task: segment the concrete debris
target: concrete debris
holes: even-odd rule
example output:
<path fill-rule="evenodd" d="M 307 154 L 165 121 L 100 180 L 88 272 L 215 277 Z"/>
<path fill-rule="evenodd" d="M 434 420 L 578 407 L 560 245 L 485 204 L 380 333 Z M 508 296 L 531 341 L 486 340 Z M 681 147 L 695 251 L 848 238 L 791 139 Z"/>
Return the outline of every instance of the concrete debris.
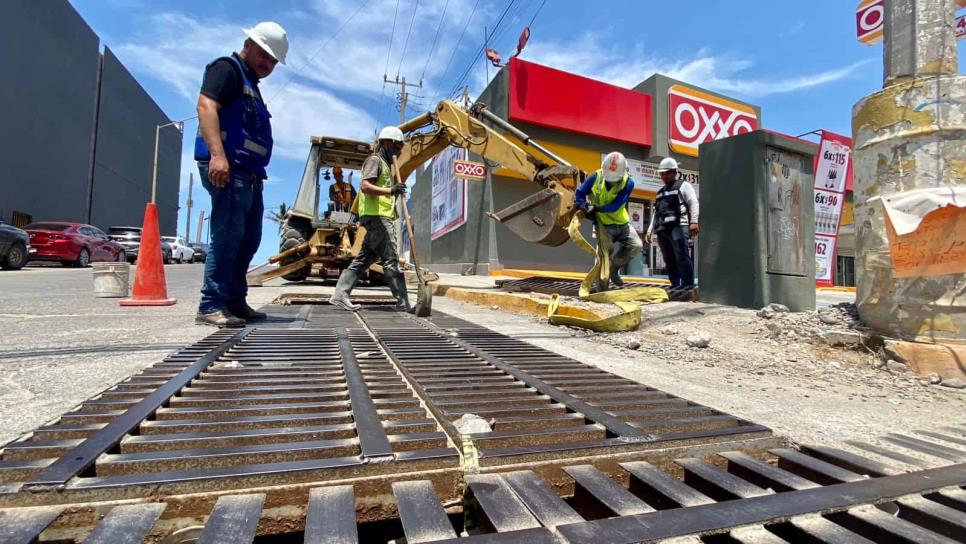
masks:
<path fill-rule="evenodd" d="M 454 426 L 461 435 L 492 432 L 492 423 L 475 414 L 465 414 L 457 420 L 453 422 Z"/>
<path fill-rule="evenodd" d="M 694 348 L 706 348 L 710 345 L 711 339 L 711 335 L 706 331 L 698 331 L 693 334 L 688 336 L 686 340 L 687 345 Z"/>
<path fill-rule="evenodd" d="M 641 346 L 641 343 L 637 341 L 631 341 L 627 343 L 627 348 L 633 350 L 639 350 Z"/>
<path fill-rule="evenodd" d="M 908 372 L 909 369 L 907 365 L 894 360 L 888 360 L 885 365 L 888 371 L 897 373 L 901 373 Z"/>
<path fill-rule="evenodd" d="M 943 380 L 940 384 L 941 386 L 956 389 L 966 389 L 966 381 L 961 379 L 955 378 L 953 379 Z"/>
<path fill-rule="evenodd" d="M 827 345 L 850 348 L 860 348 L 863 344 L 863 335 L 859 333 L 846 331 L 824 331 L 818 334 L 818 338 Z"/>
<path fill-rule="evenodd" d="M 756 315 L 764 319 L 772 319 L 777 316 L 777 312 L 768 307 L 765 307 L 758 311 Z"/>
<path fill-rule="evenodd" d="M 929 375 L 927 379 L 928 383 L 934 385 L 942 383 L 943 379 L 942 378 L 939 374 L 933 373 Z"/>
<path fill-rule="evenodd" d="M 215 363 L 212 368 L 241 368 L 244 366 L 240 362 L 236 361 L 229 361 L 225 362 Z"/>
<path fill-rule="evenodd" d="M 767 306 L 767 308 L 776 313 L 789 313 L 789 308 L 782 304 L 776 303 L 772 303 Z"/>

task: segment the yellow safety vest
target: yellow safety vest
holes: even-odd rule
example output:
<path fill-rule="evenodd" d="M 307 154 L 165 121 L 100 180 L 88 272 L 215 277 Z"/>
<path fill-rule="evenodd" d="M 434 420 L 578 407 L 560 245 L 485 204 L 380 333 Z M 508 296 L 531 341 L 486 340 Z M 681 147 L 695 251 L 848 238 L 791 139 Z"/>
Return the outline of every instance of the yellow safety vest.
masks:
<path fill-rule="evenodd" d="M 359 199 L 359 216 L 382 216 L 396 219 L 396 214 L 395 197 L 392 195 L 371 195 L 361 190 L 358 195 Z M 381 164 L 378 178 L 374 184 L 378 186 L 388 188 L 392 185 L 391 180 L 390 167 L 380 156 L 379 159 Z"/>
<path fill-rule="evenodd" d="M 612 203 L 620 192 L 626 186 L 629 176 L 625 173 L 622 180 L 611 189 L 607 188 L 606 183 L 604 179 L 602 169 L 596 172 L 596 179 L 591 191 L 595 207 L 602 207 Z M 597 211 L 596 215 L 597 219 L 602 223 L 606 225 L 621 225 L 629 223 L 630 218 L 626 205 L 613 212 L 605 213 Z"/>

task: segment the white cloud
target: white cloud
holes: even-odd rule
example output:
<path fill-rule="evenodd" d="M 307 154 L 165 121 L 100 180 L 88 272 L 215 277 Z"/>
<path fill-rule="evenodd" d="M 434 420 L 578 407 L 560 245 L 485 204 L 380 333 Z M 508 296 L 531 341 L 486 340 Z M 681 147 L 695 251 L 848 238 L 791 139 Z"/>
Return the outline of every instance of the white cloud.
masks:
<path fill-rule="evenodd" d="M 185 111 L 193 113 L 205 65 L 218 55 L 240 47 L 244 39 L 239 29 L 246 24 L 199 20 L 181 13 L 162 13 L 150 17 L 151 24 L 144 26 L 153 30 L 141 34 L 137 41 L 119 44 L 115 50 L 124 63 L 134 70 L 159 80 L 185 99 Z M 377 122 L 371 115 L 315 85 L 311 87 L 296 81 L 288 82 L 283 70 L 278 70 L 260 84 L 264 98 L 268 98 L 276 144 L 274 156 L 304 160 L 310 135 L 331 134 L 346 137 L 368 139 Z M 193 141 L 197 124 L 193 122 L 186 126 L 185 139 Z M 193 159 L 182 167 L 183 179 L 187 179 L 187 172 L 194 164 Z M 190 158 L 190 149 L 184 158 Z M 284 85 L 284 92 L 277 93 Z"/>
<path fill-rule="evenodd" d="M 629 51 L 627 47 L 609 48 L 602 46 L 592 34 L 585 34 L 568 43 L 552 42 L 539 42 L 529 45 L 523 58 L 625 87 L 632 87 L 655 73 L 661 73 L 670 77 L 714 90 L 751 97 L 759 97 L 773 94 L 793 92 L 824 84 L 844 78 L 869 61 L 865 60 L 839 68 L 816 73 L 784 78 L 757 79 L 742 77 L 741 73 L 755 65 L 751 60 L 718 56 L 705 49 L 699 50 L 690 59 L 662 59 L 647 54 L 640 45 Z"/>

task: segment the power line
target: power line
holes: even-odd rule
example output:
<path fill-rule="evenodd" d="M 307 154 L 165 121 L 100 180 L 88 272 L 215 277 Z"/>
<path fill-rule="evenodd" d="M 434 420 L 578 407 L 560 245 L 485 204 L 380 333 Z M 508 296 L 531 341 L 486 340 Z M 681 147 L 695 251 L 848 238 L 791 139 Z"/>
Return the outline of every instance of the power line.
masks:
<path fill-rule="evenodd" d="M 397 0 L 395 9 L 394 16 L 391 33 L 387 50 L 387 57 L 385 66 L 384 71 L 384 76 L 387 76 L 388 72 L 388 66 L 390 61 L 391 49 L 394 38 L 394 34 L 396 25 L 399 5 L 399 0 Z M 385 89 L 385 83 L 382 88 Z"/>
<path fill-rule="evenodd" d="M 477 9 L 480 0 L 476 0 L 476 1 L 470 15 L 467 19 L 456 45 L 453 49 L 450 57 L 440 79 L 445 79 L 456 53 L 459 49 L 461 42 L 470 23 Z"/>
<path fill-rule="evenodd" d="M 436 31 L 430 51 L 423 69 L 420 79 L 421 82 L 424 77 L 429 64 L 435 51 L 437 45 L 441 27 L 443 23 L 448 6 L 449 0 L 446 0 L 439 23 L 438 23 Z"/>
<path fill-rule="evenodd" d="M 295 77 L 300 74 L 303 69 L 330 43 L 334 40 L 347 24 L 352 21 L 359 12 L 368 4 L 370 0 L 365 0 L 353 14 L 341 24 L 339 28 L 318 48 L 313 53 L 302 65 L 299 69 L 294 71 L 285 82 L 272 96 L 269 100 L 270 102 L 283 92 Z"/>
<path fill-rule="evenodd" d="M 419 4 L 419 0 L 416 0 L 414 8 L 413 14 L 407 35 L 405 40 L 401 58 L 397 70 L 396 78 L 398 79 L 400 75 L 402 65 L 405 59 L 405 55 L 407 51 L 408 45 L 409 40 L 414 23 Z"/>
<path fill-rule="evenodd" d="M 397 19 L 398 11 L 400 0 L 397 0 L 396 3 L 391 33 L 387 49 L 387 56 L 384 71 L 384 81 L 381 92 L 379 102 L 381 107 L 385 107 L 385 93 L 386 85 L 385 81 L 387 78 L 388 70 L 391 54 L 391 50 L 394 39 L 394 35 Z"/>
<path fill-rule="evenodd" d="M 463 84 L 476 61 L 483 52 L 486 46 L 485 41 L 478 51 L 474 54 L 463 73 L 458 80 L 449 96 L 452 96 L 458 93 L 460 88 Z M 509 0 L 507 5 L 494 27 L 494 33 L 499 29 L 507 13 L 516 0 Z"/>

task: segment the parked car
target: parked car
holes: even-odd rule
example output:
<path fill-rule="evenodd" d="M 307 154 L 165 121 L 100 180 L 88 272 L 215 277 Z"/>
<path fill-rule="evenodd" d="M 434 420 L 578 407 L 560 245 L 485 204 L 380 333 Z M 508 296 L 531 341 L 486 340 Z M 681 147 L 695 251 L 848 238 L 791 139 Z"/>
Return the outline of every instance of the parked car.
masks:
<path fill-rule="evenodd" d="M 29 235 L 26 231 L 5 223 L 0 219 L 0 268 L 7 270 L 18 270 L 24 266 L 28 261 L 29 255 L 31 248 L 29 241 Z"/>
<path fill-rule="evenodd" d="M 28 232 L 31 246 L 35 250 L 29 254 L 29 261 L 58 261 L 65 266 L 87 267 L 92 262 L 126 261 L 126 248 L 109 238 L 107 234 L 95 227 L 85 224 L 70 222 L 36 222 L 27 225 L 24 230 Z"/>
<path fill-rule="evenodd" d="M 193 257 L 195 262 L 200 262 L 205 263 L 209 249 L 209 245 L 207 243 L 197 242 L 193 242 L 188 245 L 193 248 L 194 252 L 194 256 Z"/>
<path fill-rule="evenodd" d="M 171 246 L 172 254 L 172 260 L 183 264 L 193 262 L 194 256 L 194 250 L 180 237 L 169 237 L 162 237 L 162 241 L 167 243 Z"/>
<path fill-rule="evenodd" d="M 140 251 L 141 231 L 141 227 L 121 226 L 109 227 L 108 231 L 110 238 L 124 247 L 127 253 L 127 258 L 129 262 L 134 263 L 137 259 Z M 172 262 L 173 249 L 166 241 L 162 239 L 161 244 L 163 263 L 168 264 Z"/>

